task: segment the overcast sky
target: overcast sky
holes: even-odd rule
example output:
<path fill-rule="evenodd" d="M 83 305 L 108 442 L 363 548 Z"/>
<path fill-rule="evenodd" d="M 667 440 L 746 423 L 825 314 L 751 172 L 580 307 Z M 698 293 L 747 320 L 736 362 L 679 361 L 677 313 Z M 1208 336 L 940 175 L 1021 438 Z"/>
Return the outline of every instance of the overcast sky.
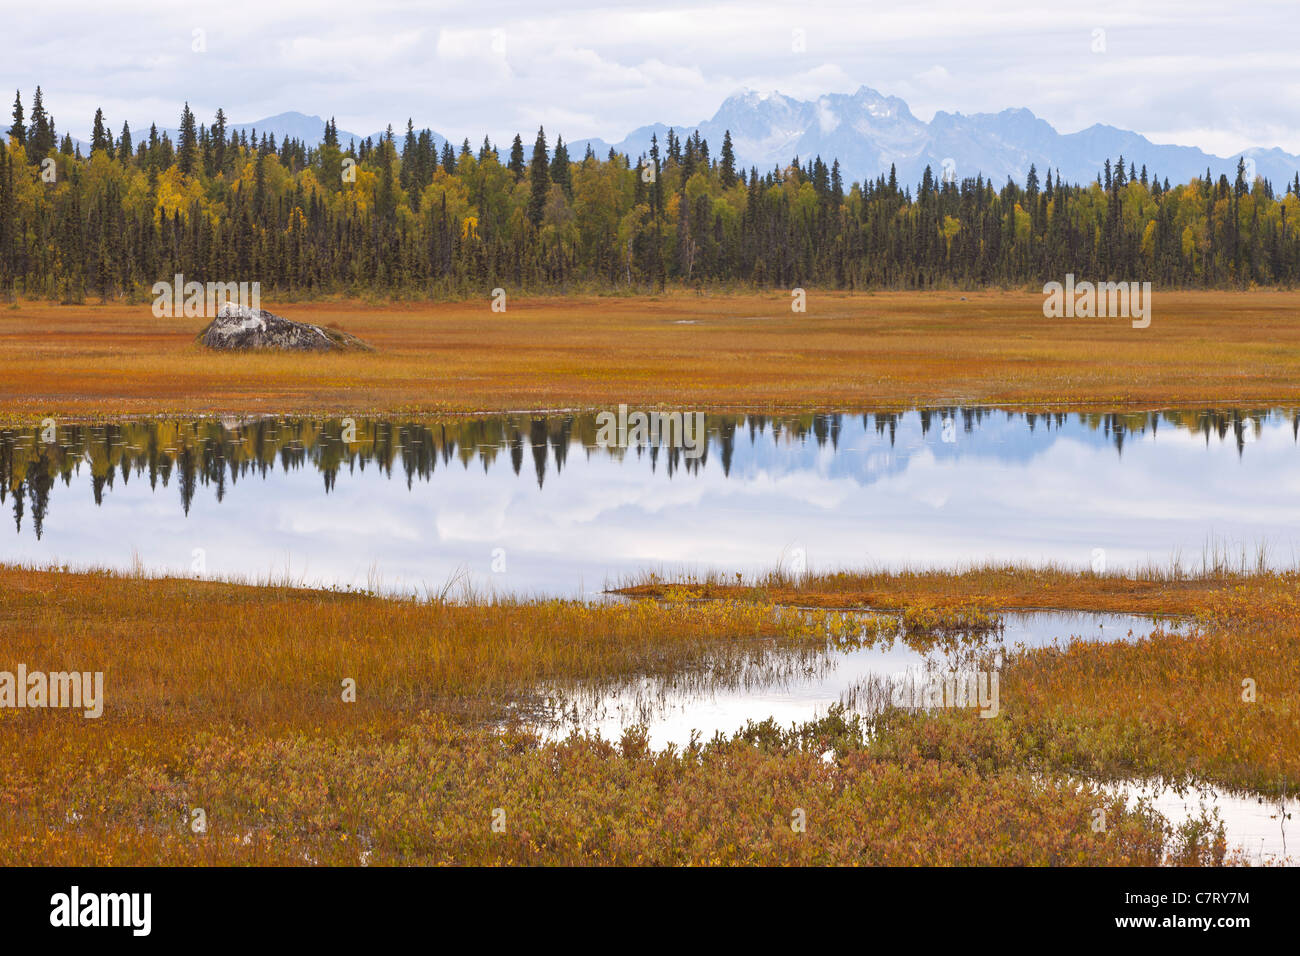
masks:
<path fill-rule="evenodd" d="M 588 2 L 396 2 L 392 0 L 223 0 L 217 4 L 150 0 L 1 0 L 0 88 L 22 88 L 26 107 L 38 82 L 60 130 L 87 139 L 95 107 L 102 106 L 112 127 L 176 126 L 183 99 L 206 121 L 219 105 L 235 123 L 290 110 L 336 117 L 340 127 L 365 135 L 390 123 L 400 131 L 409 117 L 454 139 L 505 141 L 544 122 L 550 137 L 620 139 L 633 128 L 656 121 L 690 125 L 712 116 L 725 96 L 739 89 L 774 90 L 804 98 L 866 86 L 904 98 L 918 117 L 928 121 L 937 110 L 974 112 L 1025 106 L 1066 133 L 1100 122 L 1138 131 L 1161 143 L 1191 144 L 1223 156 L 1250 146 L 1277 146 L 1300 154 L 1300 1 L 1282 0 L 1055 3 L 1050 0 L 923 0 L 919 2 Z"/>

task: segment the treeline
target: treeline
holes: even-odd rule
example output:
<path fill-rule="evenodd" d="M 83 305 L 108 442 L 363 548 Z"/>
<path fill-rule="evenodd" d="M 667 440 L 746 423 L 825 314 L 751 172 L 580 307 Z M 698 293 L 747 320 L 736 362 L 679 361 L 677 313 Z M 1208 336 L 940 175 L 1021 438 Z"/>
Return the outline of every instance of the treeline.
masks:
<path fill-rule="evenodd" d="M 511 291 L 652 290 L 667 286 L 860 289 L 1041 284 L 1071 273 L 1094 280 L 1150 281 L 1164 287 L 1292 286 L 1300 275 L 1300 174 L 1280 193 L 1264 178 L 1249 182 L 1243 161 L 1234 180 L 1207 176 L 1176 186 L 1120 157 L 1092 182 L 1077 185 L 1031 168 L 1025 182 L 941 181 L 928 169 L 916 185 L 899 183 L 894 171 L 863 183 L 845 183 L 836 160 L 794 158 L 783 170 L 738 169 L 729 133 L 716 149 L 697 135 L 654 142 L 646 155 L 571 156 L 560 138 L 551 150 L 541 128 L 529 150 L 518 135 L 504 155 L 486 139 L 480 147 L 441 145 L 408 122 L 405 134 L 342 144 L 331 120 L 319 145 L 231 129 L 220 109 L 211 124 L 200 124 L 186 105 L 176 143 L 153 127 L 137 139 L 126 124 L 116 136 L 97 110 L 88 157 L 66 134 L 60 139 L 38 91 L 29 117 L 17 96 L 7 145 L 0 145 L 0 293 L 78 302 L 89 296 L 147 301 L 156 281 L 259 281 L 264 296 L 334 294 L 426 297 L 486 295 L 497 286 Z"/>

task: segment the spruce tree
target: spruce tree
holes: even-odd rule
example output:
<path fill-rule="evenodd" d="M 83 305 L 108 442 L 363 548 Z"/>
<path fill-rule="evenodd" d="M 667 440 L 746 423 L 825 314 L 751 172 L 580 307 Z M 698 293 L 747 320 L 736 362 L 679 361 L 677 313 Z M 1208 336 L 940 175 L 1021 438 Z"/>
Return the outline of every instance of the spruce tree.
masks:
<path fill-rule="evenodd" d="M 420 165 L 419 146 L 413 125 L 413 119 L 408 116 L 408 120 L 401 157 L 401 167 L 399 179 L 399 186 L 410 195 L 418 183 L 419 178 L 418 174 Z"/>
<path fill-rule="evenodd" d="M 512 146 L 508 168 L 515 174 L 516 183 L 524 178 L 525 166 L 524 149 L 520 135 L 516 134 Z"/>
<path fill-rule="evenodd" d="M 227 154 L 227 121 L 223 108 L 217 108 L 212 129 L 212 143 L 214 171 L 217 175 L 223 173 L 226 169 L 228 159 Z"/>
<path fill-rule="evenodd" d="M 941 181 L 927 168 L 915 197 L 893 169 L 860 183 L 847 183 L 837 159 L 805 158 L 766 173 L 739 170 L 728 131 L 715 164 L 700 133 L 668 136 L 634 161 L 610 148 L 607 159 L 588 147 L 578 176 L 561 137 L 550 152 L 541 129 L 528 166 L 518 137 L 511 165 L 530 178 L 528 190 L 489 177 L 471 183 L 468 144 L 435 143 L 432 132 L 409 129 L 400 167 L 406 199 L 418 203 L 444 155 L 451 151 L 455 178 L 483 212 L 482 241 L 469 240 L 450 212 L 398 219 L 398 146 L 389 133 L 361 145 L 361 159 L 375 180 L 373 212 L 312 193 L 302 175 L 306 167 L 332 170 L 318 181 L 338 183 L 337 125 L 329 119 L 319 148 L 289 136 L 278 146 L 270 134 L 227 129 L 222 110 L 214 123 L 181 130 L 181 157 L 155 126 L 135 142 L 126 123 L 116 143 L 100 111 L 93 126 L 91 153 L 114 149 L 120 162 L 140 164 L 154 197 L 163 173 L 176 174 L 187 154 L 205 186 L 190 208 L 159 213 L 155 202 L 127 200 L 118 175 L 92 184 L 71 136 L 62 136 L 59 188 L 18 196 L 13 183 L 34 178 L 4 161 L 14 153 L 0 147 L 0 290 L 22 283 L 75 301 L 93 288 L 109 298 L 157 273 L 237 271 L 283 290 L 328 291 L 354 286 L 383 295 L 423 288 L 456 294 L 500 274 L 522 283 L 642 283 L 751 281 L 785 287 L 811 282 L 833 287 L 929 287 L 944 281 L 972 285 L 1037 280 L 1040 273 L 1126 274 L 1143 264 L 1153 280 L 1175 285 L 1262 282 L 1284 286 L 1300 281 L 1300 236 L 1288 212 L 1300 190 L 1297 174 L 1280 201 L 1262 178 L 1251 217 L 1241 200 L 1256 189 L 1241 161 L 1235 177 L 1211 177 L 1174 190 L 1151 169 L 1109 159 L 1100 221 L 1095 221 L 1087 188 L 1065 183 L 1058 169 L 1048 169 L 1040 192 L 1037 167 L 1001 188 L 978 174 L 960 184 Z M 38 100 L 25 123 L 18 97 L 14 109 L 33 163 L 53 154 L 54 123 Z M 572 220 L 577 241 L 543 242 L 538 232 L 555 203 L 575 212 L 576 197 L 601 208 Z M 712 200 L 728 181 L 748 190 L 742 214 L 724 222 Z M 690 172 L 708 182 L 705 194 L 667 214 L 665 190 L 679 195 Z M 251 189 L 238 189 L 227 178 L 249 146 L 258 156 Z M 1210 245 L 1183 252 L 1180 231 L 1187 217 L 1206 223 Z M 1149 182 L 1153 200 L 1121 209 L 1120 190 Z M 809 183 L 817 201 L 805 216 L 796 190 L 772 187 Z M 628 237 L 614 246 L 610 222 L 627 222 Z M 1017 227 L 1017 205 L 1028 211 L 1028 236 Z M 1145 235 L 1154 235 L 1154 255 L 1140 247 Z M 479 158 L 497 155 L 486 137 Z M 843 206 L 849 189 L 853 198 L 852 215 Z M 520 202 L 524 227 L 511 215 Z M 642 173 L 651 162 L 659 177 Z"/>
<path fill-rule="evenodd" d="M 529 171 L 531 192 L 528 210 L 528 217 L 534 226 L 539 226 L 543 218 L 550 188 L 550 175 L 544 128 L 540 127 L 535 142 Z"/>
<path fill-rule="evenodd" d="M 561 137 L 557 136 L 553 159 L 550 168 L 550 174 L 552 181 L 561 186 L 567 198 L 572 198 L 573 193 L 569 165 L 569 157 L 567 149 Z"/>
<path fill-rule="evenodd" d="M 735 185 L 736 181 L 735 156 L 729 129 L 724 132 L 724 138 L 721 150 L 719 168 L 720 183 L 724 188 L 728 189 Z"/>
<path fill-rule="evenodd" d="M 13 124 L 10 128 L 8 134 L 11 144 L 16 143 L 26 145 L 27 139 L 26 127 L 24 123 L 24 112 L 22 104 L 20 91 L 16 91 L 13 109 Z"/>
<path fill-rule="evenodd" d="M 38 165 L 54 147 L 54 131 L 52 121 L 44 109 L 42 89 L 37 85 L 28 127 L 28 159 L 33 165 Z"/>
<path fill-rule="evenodd" d="M 177 158 L 179 170 L 183 175 L 190 176 L 195 172 L 198 156 L 198 142 L 197 127 L 194 115 L 186 102 L 183 109 L 179 131 L 179 141 L 177 151 Z"/>
<path fill-rule="evenodd" d="M 111 135 L 107 130 L 102 109 L 97 109 L 94 118 L 92 133 L 91 152 L 92 156 L 99 152 L 105 152 L 111 159 L 113 154 L 113 144 Z"/>

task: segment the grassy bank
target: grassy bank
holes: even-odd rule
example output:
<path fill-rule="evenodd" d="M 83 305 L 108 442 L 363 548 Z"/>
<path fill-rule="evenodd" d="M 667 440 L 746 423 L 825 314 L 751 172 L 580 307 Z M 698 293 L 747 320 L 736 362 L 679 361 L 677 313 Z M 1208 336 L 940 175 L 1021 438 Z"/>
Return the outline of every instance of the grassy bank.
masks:
<path fill-rule="evenodd" d="M 1185 863 L 1222 861 L 1224 847 L 1205 829 L 1168 833 L 1158 818 L 1062 782 L 1077 773 L 1112 776 L 1185 773 L 1268 791 L 1300 771 L 1300 691 L 1293 680 L 1300 636 L 1295 577 L 1239 574 L 1168 592 L 1165 613 L 1194 613 L 1201 627 L 1194 635 L 1161 634 L 1140 642 L 1010 653 L 1002 675 L 1002 716 L 982 721 L 971 712 L 887 713 L 868 734 L 835 718 L 790 734 L 768 727 L 680 752 L 651 753 L 637 731 L 614 743 L 575 739 L 555 744 L 494 728 L 538 681 L 615 680 L 641 673 L 666 673 L 774 638 L 810 648 L 837 639 L 838 616 L 783 611 L 755 589 L 729 600 L 638 601 L 599 607 L 556 601 L 456 604 L 186 580 L 0 568 L 0 669 L 104 671 L 104 717 L 50 710 L 0 710 L 0 849 L 11 861 L 37 863 L 393 862 L 666 863 L 1151 863 L 1168 854 Z M 971 582 L 958 575 L 918 574 L 895 577 L 892 604 L 939 628 Z M 1015 574 L 984 572 L 979 608 L 1010 602 Z M 1241 679 L 1250 676 L 1259 688 L 1253 705 L 1241 701 Z M 1125 579 L 1104 576 L 1101 590 L 1121 594 Z M 1090 825 L 1100 808 L 1110 822 L 1099 834 Z M 190 827 L 196 808 L 206 816 L 206 832 Z M 355 680 L 356 702 L 343 700 L 346 679 Z M 889 577 L 874 576 L 872 588 L 890 592 Z"/>
<path fill-rule="evenodd" d="M 661 405 L 706 410 L 788 411 L 982 404 L 1119 409 L 1163 406 L 1285 404 L 1300 400 L 1300 315 L 1295 292 L 1170 292 L 1157 295 L 1151 327 L 1138 330 L 1122 319 L 1044 319 L 1041 295 L 1022 291 L 847 294 L 810 291 L 807 313 L 791 314 L 788 291 L 765 294 L 513 299 L 505 313 L 492 313 L 488 300 L 436 304 L 266 303 L 275 312 L 352 332 L 376 347 L 376 353 L 332 355 L 213 354 L 194 344 L 204 319 L 155 319 L 148 305 L 59 306 L 26 302 L 0 310 L 0 421 L 226 413 L 349 415 L 406 413 L 432 416 L 473 411 Z"/>
<path fill-rule="evenodd" d="M 1264 570 L 1247 570 L 1255 563 L 1231 562 L 1221 550 L 1188 569 L 1155 567 L 1138 572 L 1091 573 L 1074 568 L 1049 565 L 979 564 L 957 571 L 923 569 L 843 571 L 794 575 L 781 569 L 747 578 L 712 573 L 676 580 L 648 574 L 625 582 L 615 590 L 628 597 L 715 601 L 743 601 L 815 608 L 872 608 L 898 610 L 917 605 L 944 607 L 988 606 L 1008 610 L 1056 609 L 1188 616 L 1208 608 L 1215 599 L 1233 587 L 1272 580 Z"/>

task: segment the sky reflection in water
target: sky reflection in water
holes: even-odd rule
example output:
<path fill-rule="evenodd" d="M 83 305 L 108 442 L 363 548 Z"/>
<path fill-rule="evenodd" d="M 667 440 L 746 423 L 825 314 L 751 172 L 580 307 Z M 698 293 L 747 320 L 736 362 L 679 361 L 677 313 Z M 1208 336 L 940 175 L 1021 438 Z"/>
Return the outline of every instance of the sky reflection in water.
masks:
<path fill-rule="evenodd" d="M 0 429 L 0 479 L 9 531 L 0 530 L 0 560 L 129 568 L 136 556 L 147 570 L 243 577 L 290 576 L 305 584 L 438 590 L 458 572 L 479 590 L 588 596 L 638 571 L 766 571 L 802 552 L 810 569 L 912 565 L 953 566 L 986 559 L 1090 565 L 1101 548 L 1109 568 L 1174 558 L 1198 566 L 1207 543 L 1268 550 L 1273 564 L 1293 563 L 1300 524 L 1300 459 L 1295 413 L 1275 410 L 1049 416 L 956 408 L 880 415 L 707 416 L 707 452 L 695 461 L 668 450 L 600 448 L 591 415 L 505 416 L 431 426 L 357 419 L 355 442 L 344 444 L 342 422 L 275 419 L 55 427 L 54 431 Z"/>

